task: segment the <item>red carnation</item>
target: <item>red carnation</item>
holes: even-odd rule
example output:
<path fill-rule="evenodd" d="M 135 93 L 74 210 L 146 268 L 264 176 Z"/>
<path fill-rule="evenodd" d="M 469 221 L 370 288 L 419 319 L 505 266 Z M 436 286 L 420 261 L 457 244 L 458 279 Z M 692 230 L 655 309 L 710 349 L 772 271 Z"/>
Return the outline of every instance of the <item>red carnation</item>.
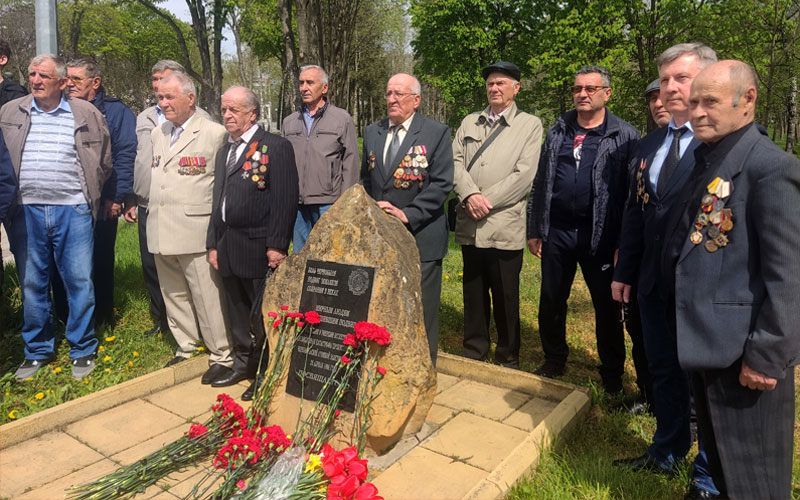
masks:
<path fill-rule="evenodd" d="M 317 312 L 313 311 L 309 311 L 305 313 L 305 321 L 310 324 L 315 325 L 320 323 L 320 316 Z"/>
<path fill-rule="evenodd" d="M 194 439 L 206 433 L 208 429 L 204 426 L 200 424 L 192 424 L 189 429 L 188 435 L 190 439 Z"/>
<path fill-rule="evenodd" d="M 305 323 L 302 321 L 298 321 L 297 323 L 297 327 L 301 328 L 305 326 Z"/>
<path fill-rule="evenodd" d="M 341 363 L 345 365 L 350 363 L 351 361 L 352 360 L 345 355 L 344 354 L 341 358 Z"/>
<path fill-rule="evenodd" d="M 385 376 L 386 374 L 386 370 L 384 367 L 380 366 L 379 365 L 376 369 L 377 373 L 381 376 Z"/>
<path fill-rule="evenodd" d="M 357 347 L 358 346 L 358 342 L 355 335 L 351 333 L 345 336 L 342 343 L 347 346 Z"/>
<path fill-rule="evenodd" d="M 280 319 L 276 319 L 273 324 L 272 327 L 273 329 L 277 328 L 281 325 L 281 321 Z"/>
<path fill-rule="evenodd" d="M 280 308 L 282 311 L 286 311 L 288 310 L 288 306 L 286 305 L 281 305 Z"/>
<path fill-rule="evenodd" d="M 268 314 L 269 317 L 274 319 L 277 318 L 277 313 L 272 311 L 268 312 Z"/>

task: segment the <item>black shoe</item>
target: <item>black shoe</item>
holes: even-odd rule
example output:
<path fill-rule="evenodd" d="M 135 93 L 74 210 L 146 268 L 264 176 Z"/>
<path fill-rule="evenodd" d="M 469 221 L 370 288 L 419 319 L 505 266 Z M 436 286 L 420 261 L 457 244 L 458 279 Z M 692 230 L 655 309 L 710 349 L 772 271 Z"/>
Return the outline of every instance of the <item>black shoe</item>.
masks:
<path fill-rule="evenodd" d="M 723 498 L 719 495 L 715 495 L 707 490 L 699 488 L 692 484 L 689 490 L 685 496 L 684 495 L 684 500 L 707 500 Z"/>
<path fill-rule="evenodd" d="M 603 385 L 605 393 L 609 396 L 615 396 L 622 395 L 623 391 L 623 388 L 621 380 L 615 380 L 611 381 L 604 381 Z"/>
<path fill-rule="evenodd" d="M 253 399 L 256 388 L 256 382 L 254 381 L 244 392 L 240 398 L 244 401 L 250 401 Z"/>
<path fill-rule="evenodd" d="M 216 377 L 211 383 L 211 387 L 226 387 L 234 385 L 241 381 L 248 379 L 247 375 L 225 368 L 229 371 L 225 375 Z"/>
<path fill-rule="evenodd" d="M 201 378 L 201 384 L 208 385 L 222 378 L 228 377 L 232 373 L 231 369 L 217 363 L 211 365 L 209 369 L 205 372 Z"/>
<path fill-rule="evenodd" d="M 556 361 L 546 360 L 543 365 L 533 372 L 536 375 L 548 378 L 554 378 L 563 375 L 565 371 L 565 365 Z"/>
<path fill-rule="evenodd" d="M 165 364 L 165 368 L 173 366 L 188 359 L 187 357 L 177 356 L 175 356 Z"/>
<path fill-rule="evenodd" d="M 667 474 L 671 472 L 670 470 L 663 467 L 654 459 L 648 454 L 646 453 L 639 457 L 614 460 L 612 463 L 615 466 L 630 468 L 635 471 L 646 471 Z"/>
<path fill-rule="evenodd" d="M 151 329 L 144 332 L 143 335 L 146 336 L 151 336 L 156 335 L 162 332 L 162 328 L 158 325 L 154 325 Z"/>

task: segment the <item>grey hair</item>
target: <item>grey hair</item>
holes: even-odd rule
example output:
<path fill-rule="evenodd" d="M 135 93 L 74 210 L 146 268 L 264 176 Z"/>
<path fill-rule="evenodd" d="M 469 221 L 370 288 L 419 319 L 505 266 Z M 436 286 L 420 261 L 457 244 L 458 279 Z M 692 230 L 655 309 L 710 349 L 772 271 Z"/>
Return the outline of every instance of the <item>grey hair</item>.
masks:
<path fill-rule="evenodd" d="M 187 96 L 190 94 L 196 95 L 196 89 L 195 85 L 193 81 L 186 73 L 180 72 L 173 72 L 161 80 L 160 86 L 173 80 L 177 80 L 178 83 L 183 94 Z"/>
<path fill-rule="evenodd" d="M 717 56 L 714 50 L 702 43 L 698 42 L 685 43 L 677 44 L 665 50 L 656 60 L 659 69 L 665 64 L 669 63 L 684 55 L 694 55 L 697 60 L 699 65 L 703 69 L 712 64 L 717 62 Z"/>
<path fill-rule="evenodd" d="M 176 72 L 186 73 L 185 67 L 176 61 L 167 59 L 157 61 L 153 67 L 151 73 L 160 73 L 169 70 Z"/>
<path fill-rule="evenodd" d="M 260 103 L 258 98 L 254 92 L 250 89 L 246 87 L 236 85 L 228 88 L 223 94 L 223 96 L 232 90 L 236 90 L 240 89 L 244 91 L 244 101 L 246 105 L 250 106 L 254 109 L 256 116 L 256 120 L 260 120 Z"/>
<path fill-rule="evenodd" d="M 87 78 L 92 79 L 96 77 L 102 78 L 102 74 L 99 66 L 96 61 L 90 58 L 86 57 L 84 58 L 79 58 L 71 60 L 67 63 L 67 68 L 81 68 L 85 71 Z"/>
<path fill-rule="evenodd" d="M 596 65 L 588 65 L 580 68 L 576 71 L 575 78 L 579 75 L 586 74 L 591 74 L 595 73 L 600 74 L 603 85 L 610 88 L 611 86 L 611 77 L 610 73 L 608 69 L 602 66 Z"/>
<path fill-rule="evenodd" d="M 753 87 L 757 90 L 758 88 L 757 75 L 753 68 L 747 63 L 740 61 L 736 61 L 736 64 L 732 64 L 730 68 L 730 78 L 733 89 L 733 107 L 737 107 L 741 98 L 748 88 Z"/>
<path fill-rule="evenodd" d="M 44 54 L 40 54 L 32 58 L 29 66 L 37 66 L 47 61 L 52 61 L 55 65 L 56 76 L 59 78 L 67 78 L 67 68 L 66 63 L 62 57 L 52 54 L 46 53 Z"/>
<path fill-rule="evenodd" d="M 304 72 L 311 69 L 315 69 L 318 71 L 320 82 L 323 84 L 328 84 L 328 74 L 320 65 L 307 65 L 300 67 L 299 72 L 300 73 Z"/>

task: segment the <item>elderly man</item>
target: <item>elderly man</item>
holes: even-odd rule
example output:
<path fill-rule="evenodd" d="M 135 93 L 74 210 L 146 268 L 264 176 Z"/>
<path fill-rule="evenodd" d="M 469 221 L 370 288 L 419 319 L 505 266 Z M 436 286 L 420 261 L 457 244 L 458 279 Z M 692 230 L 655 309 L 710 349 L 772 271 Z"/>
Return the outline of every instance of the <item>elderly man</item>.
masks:
<path fill-rule="evenodd" d="M 299 80 L 302 108 L 284 119 L 281 134 L 293 145 L 299 178 L 299 203 L 293 237 L 293 253 L 300 252 L 311 230 L 321 215 L 338 199 L 342 192 L 358 182 L 358 150 L 353 120 L 346 111 L 327 102 L 328 74 L 318 65 L 308 65 L 300 68 Z"/>
<path fill-rule="evenodd" d="M 98 329 L 101 324 L 114 326 L 114 280 L 115 244 L 117 232 L 117 219 L 122 214 L 123 203 L 133 204 L 133 188 L 134 166 L 137 144 L 135 129 L 135 118 L 131 110 L 118 99 L 107 95 L 103 86 L 100 68 L 94 60 L 82 58 L 67 62 L 68 88 L 70 97 L 90 101 L 105 117 L 111 138 L 112 170 L 110 178 L 106 181 L 101 194 L 101 211 L 94 226 L 93 279 L 95 291 L 95 324 Z M 57 273 L 53 279 L 54 304 L 57 314 L 64 320 L 67 316 L 66 293 Z"/>
<path fill-rule="evenodd" d="M 794 366 L 800 362 L 800 333 L 793 301 L 800 293 L 800 259 L 796 256 L 800 243 L 800 222 L 791 207 L 800 206 L 800 161 L 781 150 L 752 122 L 756 111 L 757 76 L 747 64 L 737 61 L 723 61 L 707 67 L 691 83 L 690 116 L 695 138 L 703 143 L 695 151 L 697 165 L 668 216 L 662 265 L 664 275 L 672 277 L 667 284 L 674 294 L 679 364 L 691 374 L 700 433 L 705 440 L 712 476 L 722 495 L 732 499 L 787 499 L 791 496 L 794 411 Z"/>
<path fill-rule="evenodd" d="M 643 330 L 643 340 L 653 386 L 654 410 L 657 425 L 652 442 L 646 453 L 639 457 L 619 460 L 614 464 L 640 469 L 659 471 L 670 470 L 687 454 L 691 443 L 690 426 L 690 394 L 688 377 L 679 365 L 674 318 L 674 296 L 668 293 L 670 276 L 661 274 L 660 264 L 666 220 L 669 212 L 695 166 L 694 149 L 700 144 L 694 137 L 692 126 L 689 122 L 689 94 L 692 81 L 699 72 L 717 60 L 713 49 L 699 43 L 686 43 L 669 47 L 658 59 L 660 79 L 660 94 L 672 118 L 668 127 L 659 128 L 640 141 L 630 195 L 630 201 L 625 213 L 618 260 L 612 285 L 614 299 L 621 302 L 631 302 L 631 286 L 637 283 L 637 295 Z M 714 495 L 718 493 L 706 470 L 704 454 L 700 453 L 694 475 L 695 495 Z"/>
<path fill-rule="evenodd" d="M 233 369 L 229 376 L 211 383 L 215 387 L 221 387 L 257 377 L 258 363 L 265 338 L 263 320 L 251 321 L 251 315 L 261 318 L 258 297 L 268 271 L 277 267 L 287 254 L 295 219 L 298 196 L 298 177 L 291 143 L 266 131 L 257 124 L 260 114 L 259 100 L 251 90 L 243 87 L 232 87 L 223 94 L 221 111 L 224 125 L 229 134 L 227 142 L 217 153 L 212 216 L 207 243 L 210 264 L 221 273 L 228 314 L 231 340 L 234 353 Z M 245 400 L 251 400 L 257 383 L 253 382 L 241 397 Z M 265 353 L 262 367 L 267 366 Z"/>
<path fill-rule="evenodd" d="M 403 222 L 416 239 L 421 261 L 421 287 L 424 318 L 432 362 L 436 362 L 438 347 L 442 260 L 446 254 L 449 236 L 443 204 L 453 186 L 453 152 L 448 126 L 416 113 L 421 99 L 421 88 L 418 80 L 411 75 L 401 73 L 391 77 L 387 84 L 386 97 L 388 118 L 369 125 L 364 133 L 361 181 L 367 191 L 385 212 Z"/>
<path fill-rule="evenodd" d="M 651 116 L 658 128 L 663 127 L 669 124 L 671 117 L 671 113 L 667 110 L 662 101 L 660 95 L 660 79 L 654 79 L 647 87 L 644 94 L 646 99 Z"/>
<path fill-rule="evenodd" d="M 110 138 L 104 117 L 91 103 L 78 99 L 68 99 L 63 93 L 68 81 L 66 65 L 60 57 L 47 53 L 33 58 L 29 66 L 29 75 L 32 94 L 10 102 L 0 110 L 0 123 L 19 183 L 18 205 L 8 225 L 11 248 L 16 260 L 21 284 L 24 314 L 21 334 L 25 344 L 25 360 L 15 374 L 20 381 L 30 377 L 54 358 L 55 339 L 51 317 L 50 278 L 57 271 L 66 286 L 69 311 L 65 334 L 69 343 L 73 377 L 80 380 L 94 368 L 94 355 L 98 344 L 94 334 L 94 292 L 92 280 L 93 220 L 100 212 L 101 190 L 112 168 Z"/>
<path fill-rule="evenodd" d="M 623 334 L 617 311 L 619 307 L 612 299 L 610 291 L 615 253 L 621 228 L 621 216 L 627 195 L 629 165 L 632 161 L 639 136 L 633 127 L 610 112 L 605 105 L 612 93 L 610 75 L 606 67 L 586 66 L 577 71 L 572 89 L 575 109 L 561 116 L 548 133 L 528 205 L 527 235 L 530 252 L 541 258 L 542 280 L 539 313 L 539 327 L 546 362 L 534 373 L 551 378 L 563 374 L 569 350 L 566 340 L 566 323 L 567 303 L 577 264 L 581 267 L 595 310 L 597 347 L 601 363 L 600 370 L 603 385 L 607 393 L 621 393 L 625 354 Z"/>
<path fill-rule="evenodd" d="M 520 330 L 519 305 L 519 278 L 525 245 L 525 212 L 526 198 L 536 172 L 541 145 L 542 127 L 540 119 L 516 108 L 515 98 L 520 88 L 520 70 L 514 63 L 499 62 L 483 68 L 482 75 L 486 82 L 488 107 L 481 112 L 471 114 L 464 118 L 456 134 L 453 145 L 454 165 L 454 190 L 461 202 L 456 211 L 455 239 L 462 247 L 463 265 L 464 327 L 463 356 L 484 361 L 488 356 L 490 344 L 489 327 L 492 302 L 498 339 L 494 355 L 496 363 L 519 369 Z"/>
<path fill-rule="evenodd" d="M 170 329 L 178 345 L 175 357 L 166 364 L 173 365 L 189 357 L 196 349 L 201 337 L 210 353 L 210 367 L 201 380 L 205 385 L 230 377 L 232 362 L 227 332 L 221 279 L 218 272 L 207 260 L 206 245 L 211 214 L 217 151 L 224 145 L 225 129 L 195 112 L 196 91 L 192 81 L 185 73 L 173 72 L 158 83 L 158 103 L 168 121 L 152 131 L 153 156 L 147 232 L 148 248 L 154 256 L 162 293 L 164 297 Z"/>
<path fill-rule="evenodd" d="M 160 287 L 153 254 L 149 252 L 147 241 L 147 210 L 149 203 L 153 149 L 151 138 L 152 130 L 167 121 L 160 106 L 157 104 L 146 109 L 139 114 L 136 121 L 137 149 L 134 172 L 134 190 L 136 197 L 136 204 L 126 206 L 124 217 L 129 222 L 138 222 L 139 246 L 141 258 L 143 278 L 150 298 L 150 314 L 154 321 L 154 326 L 144 334 L 151 335 L 168 330 L 166 310 Z M 160 81 L 174 72 L 186 73 L 184 67 L 175 61 L 169 60 L 160 60 L 152 67 L 152 86 L 155 97 Z M 197 107 L 196 114 L 208 118 L 207 112 Z"/>

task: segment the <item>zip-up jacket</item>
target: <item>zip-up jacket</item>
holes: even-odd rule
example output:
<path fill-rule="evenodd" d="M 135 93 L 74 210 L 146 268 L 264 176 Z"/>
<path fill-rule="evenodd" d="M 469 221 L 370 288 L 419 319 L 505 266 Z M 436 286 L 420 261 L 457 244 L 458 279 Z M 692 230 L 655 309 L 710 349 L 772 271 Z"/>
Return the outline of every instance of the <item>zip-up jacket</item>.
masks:
<path fill-rule="evenodd" d="M 101 199 L 122 203 L 127 200 L 128 203 L 134 203 L 133 195 L 134 163 L 136 156 L 137 145 L 136 128 L 136 119 L 132 111 L 118 99 L 107 95 L 102 84 L 91 103 L 105 116 L 111 139 L 111 150 L 113 167 L 109 178 L 103 186 Z"/>

